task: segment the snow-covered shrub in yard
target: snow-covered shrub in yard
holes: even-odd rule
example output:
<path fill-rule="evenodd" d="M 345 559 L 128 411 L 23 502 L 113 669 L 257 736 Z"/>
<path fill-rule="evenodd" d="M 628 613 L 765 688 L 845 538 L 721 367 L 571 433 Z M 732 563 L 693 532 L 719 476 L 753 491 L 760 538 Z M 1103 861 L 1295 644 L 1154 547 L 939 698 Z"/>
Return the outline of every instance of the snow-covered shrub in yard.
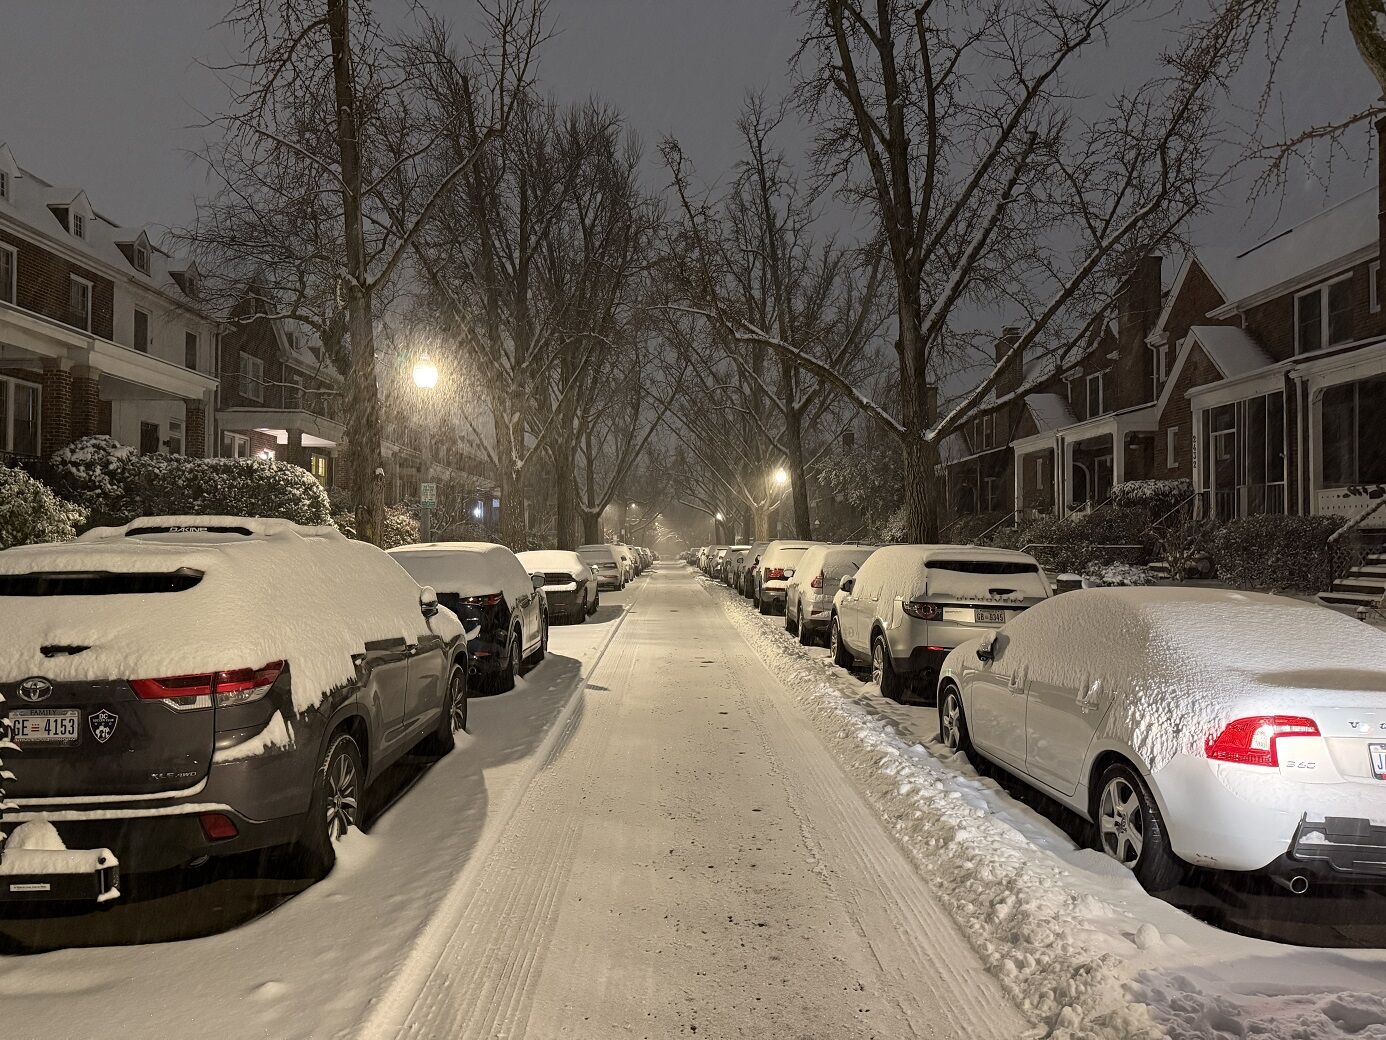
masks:
<path fill-rule="evenodd" d="M 420 531 L 418 521 L 407 509 L 397 506 L 386 506 L 382 535 L 381 547 L 386 549 L 418 543 Z M 337 513 L 333 518 L 333 522 L 350 538 L 357 538 L 354 513 L 349 510 Z"/>
<path fill-rule="evenodd" d="M 1323 516 L 1263 515 L 1232 520 L 1218 528 L 1214 537 L 1213 552 L 1219 578 L 1226 584 L 1239 588 L 1317 592 L 1326 589 L 1334 554 L 1348 552 L 1348 546 L 1331 546 L 1328 540 L 1341 524 L 1341 518 Z"/>
<path fill-rule="evenodd" d="M 44 484 L 22 470 L 0 467 L 0 549 L 32 543 L 66 541 L 75 537 L 77 528 L 86 517 L 82 509 L 59 498 Z"/>
<path fill-rule="evenodd" d="M 325 490 L 305 469 L 281 461 L 262 459 L 205 459 L 163 454 L 142 455 L 106 436 L 86 437 L 54 454 L 50 462 L 56 489 L 88 510 L 91 524 L 101 526 L 119 525 L 141 515 L 222 515 L 284 518 L 307 526 L 331 523 L 331 512 Z"/>
<path fill-rule="evenodd" d="M 1119 561 L 1134 564 L 1146 562 L 1154 545 L 1154 538 L 1149 529 L 1149 515 L 1145 509 L 1109 506 L 1089 513 L 1075 513 L 1062 518 L 1042 517 L 1018 529 L 999 529 L 990 539 L 995 545 L 1019 549 L 1034 545 L 1032 551 L 1048 568 L 1085 574 L 1092 568 Z"/>
<path fill-rule="evenodd" d="M 1114 485 L 1111 492 L 1112 505 L 1125 508 L 1145 508 L 1151 515 L 1152 519 L 1157 519 L 1191 497 L 1193 493 L 1193 483 L 1187 479 L 1169 480 L 1131 480 Z"/>
<path fill-rule="evenodd" d="M 1084 575 L 1090 585 L 1107 587 L 1114 586 L 1144 586 L 1154 584 L 1154 579 L 1145 567 L 1118 562 L 1101 565 L 1092 565 Z"/>

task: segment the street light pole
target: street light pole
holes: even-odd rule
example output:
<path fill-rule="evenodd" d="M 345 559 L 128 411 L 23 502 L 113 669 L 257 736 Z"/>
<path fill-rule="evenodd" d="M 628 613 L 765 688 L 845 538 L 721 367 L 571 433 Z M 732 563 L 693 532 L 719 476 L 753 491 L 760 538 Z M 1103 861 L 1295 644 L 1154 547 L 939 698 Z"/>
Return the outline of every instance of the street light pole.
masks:
<path fill-rule="evenodd" d="M 423 414 L 422 457 L 420 496 L 420 540 L 425 543 L 431 542 L 431 514 L 436 504 L 436 486 L 432 479 L 432 416 L 430 411 L 426 408 L 421 410 Z M 432 390 L 438 383 L 438 370 L 425 353 L 415 364 L 412 375 L 415 386 L 422 390 Z"/>

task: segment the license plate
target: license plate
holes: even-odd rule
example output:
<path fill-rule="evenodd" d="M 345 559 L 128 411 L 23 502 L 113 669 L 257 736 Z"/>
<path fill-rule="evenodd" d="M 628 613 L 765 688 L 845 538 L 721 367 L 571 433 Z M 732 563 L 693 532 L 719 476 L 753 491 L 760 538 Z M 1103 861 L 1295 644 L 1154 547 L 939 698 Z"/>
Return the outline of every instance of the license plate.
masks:
<path fill-rule="evenodd" d="M 1005 611 L 997 609 L 975 609 L 974 612 L 975 621 L 979 623 L 1004 624 L 1006 619 Z"/>
<path fill-rule="evenodd" d="M 1386 780 L 1386 743 L 1370 743 L 1368 747 L 1373 774 L 1376 778 Z"/>
<path fill-rule="evenodd" d="M 74 709 L 22 709 L 10 712 L 11 738 L 16 745 L 55 745 L 60 746 L 74 744 L 78 741 L 81 712 Z"/>

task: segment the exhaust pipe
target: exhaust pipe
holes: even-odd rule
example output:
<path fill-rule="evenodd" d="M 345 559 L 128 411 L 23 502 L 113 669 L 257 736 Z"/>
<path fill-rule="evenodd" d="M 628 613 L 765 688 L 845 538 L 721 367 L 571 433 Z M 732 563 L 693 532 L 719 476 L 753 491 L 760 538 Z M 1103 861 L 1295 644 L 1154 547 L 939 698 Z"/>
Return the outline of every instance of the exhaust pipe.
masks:
<path fill-rule="evenodd" d="M 1273 877 L 1273 881 L 1293 894 L 1302 895 L 1307 892 L 1310 884 L 1308 877 L 1304 875 L 1295 875 L 1287 877 L 1277 875 Z"/>

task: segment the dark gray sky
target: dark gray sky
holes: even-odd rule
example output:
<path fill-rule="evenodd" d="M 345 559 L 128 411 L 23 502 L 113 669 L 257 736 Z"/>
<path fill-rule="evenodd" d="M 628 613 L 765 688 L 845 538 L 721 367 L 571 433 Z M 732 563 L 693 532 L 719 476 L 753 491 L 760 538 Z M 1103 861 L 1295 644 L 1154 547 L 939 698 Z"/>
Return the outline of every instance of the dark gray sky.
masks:
<path fill-rule="evenodd" d="M 198 62 L 225 60 L 230 39 L 216 27 L 228 0 L 5 0 L 0 49 L 0 140 L 8 143 L 20 162 L 48 180 L 86 188 L 96 207 L 122 223 L 170 225 L 190 220 L 201 176 L 185 153 L 200 142 L 199 114 L 215 112 L 223 101 L 222 87 Z M 787 89 L 787 63 L 799 31 L 788 0 L 552 0 L 556 34 L 543 55 L 540 72 L 543 87 L 565 100 L 598 94 L 621 108 L 652 150 L 664 133 L 676 133 L 705 177 L 714 177 L 736 157 L 733 122 L 747 90 L 759 89 L 776 98 Z M 1377 92 L 1353 49 L 1341 16 L 1333 20 L 1321 42 L 1322 12 L 1334 8 L 1335 0 L 1320 0 L 1290 55 L 1282 80 L 1287 119 L 1293 125 L 1340 116 L 1362 107 Z M 1081 88 L 1100 96 L 1104 83 L 1116 82 L 1155 48 L 1148 26 L 1133 25 L 1107 49 L 1091 51 L 1080 75 Z M 1196 237 L 1249 244 L 1277 219 L 1273 206 L 1248 216 L 1243 199 L 1235 200 L 1194 230 Z M 1329 196 L 1340 199 L 1368 184 L 1365 149 L 1359 147 L 1354 162 L 1337 167 Z M 1301 215 L 1324 204 L 1324 190 L 1310 178 L 1295 178 L 1286 212 Z M 461 19 L 471 7 L 470 0 L 426 0 L 433 10 Z M 387 0 L 385 8 L 402 8 L 404 0 Z"/>

